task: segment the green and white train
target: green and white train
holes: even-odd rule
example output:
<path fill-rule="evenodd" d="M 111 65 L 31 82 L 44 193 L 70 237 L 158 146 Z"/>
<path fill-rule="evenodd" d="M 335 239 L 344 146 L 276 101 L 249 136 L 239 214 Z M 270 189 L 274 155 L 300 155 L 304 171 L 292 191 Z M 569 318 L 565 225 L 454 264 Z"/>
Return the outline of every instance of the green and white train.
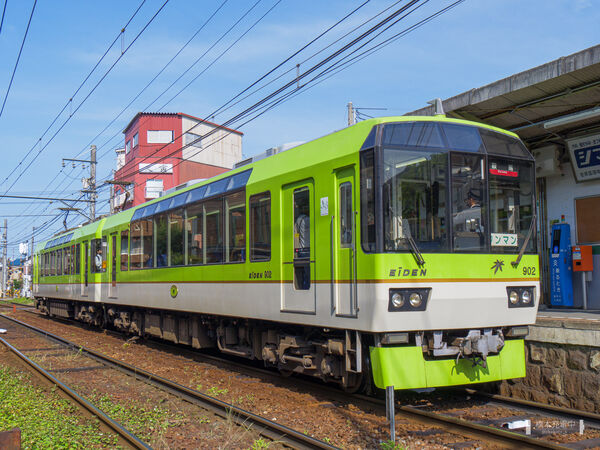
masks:
<path fill-rule="evenodd" d="M 444 117 L 402 117 L 371 119 L 288 150 L 243 161 L 231 171 L 59 235 L 38 245 L 35 252 L 34 291 L 37 307 L 48 314 L 200 348 L 218 348 L 221 352 L 263 361 L 285 373 L 305 373 L 338 383 L 349 390 L 371 385 L 401 389 L 459 385 L 525 376 L 524 338 L 535 319 L 539 297 L 539 273 L 535 233 L 535 175 L 533 158 L 516 135 L 493 127 Z"/>

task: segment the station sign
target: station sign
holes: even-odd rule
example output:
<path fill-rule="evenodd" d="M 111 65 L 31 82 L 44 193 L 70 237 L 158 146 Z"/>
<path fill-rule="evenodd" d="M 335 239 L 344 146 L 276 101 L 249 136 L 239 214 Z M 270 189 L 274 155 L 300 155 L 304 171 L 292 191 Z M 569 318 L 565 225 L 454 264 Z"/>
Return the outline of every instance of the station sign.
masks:
<path fill-rule="evenodd" d="M 600 134 L 596 134 L 567 140 L 572 164 L 577 182 L 584 181 L 600 179 Z"/>

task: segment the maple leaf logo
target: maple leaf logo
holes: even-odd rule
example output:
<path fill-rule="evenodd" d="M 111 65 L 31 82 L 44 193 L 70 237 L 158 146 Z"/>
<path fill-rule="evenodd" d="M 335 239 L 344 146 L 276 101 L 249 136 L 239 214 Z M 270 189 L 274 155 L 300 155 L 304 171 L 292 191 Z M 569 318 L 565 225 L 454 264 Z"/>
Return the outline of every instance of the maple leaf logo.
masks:
<path fill-rule="evenodd" d="M 490 268 L 494 270 L 494 276 L 498 271 L 498 270 L 502 272 L 503 264 L 504 266 L 504 261 L 496 260 L 494 264 L 494 265 Z"/>

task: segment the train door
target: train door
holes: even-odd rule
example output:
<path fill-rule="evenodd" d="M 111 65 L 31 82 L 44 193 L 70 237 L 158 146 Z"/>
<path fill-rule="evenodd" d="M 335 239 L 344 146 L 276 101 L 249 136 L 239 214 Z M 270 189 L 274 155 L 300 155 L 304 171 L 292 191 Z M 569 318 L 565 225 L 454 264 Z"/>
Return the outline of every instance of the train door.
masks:
<path fill-rule="evenodd" d="M 356 214 L 354 190 L 355 182 L 354 167 L 336 170 L 336 195 L 335 208 L 331 222 L 332 260 L 333 294 L 336 316 L 356 316 L 358 312 L 357 295 L 356 264 Z"/>
<path fill-rule="evenodd" d="M 117 285 L 116 281 L 117 267 L 117 257 L 118 253 L 117 244 L 117 233 L 110 234 L 110 244 L 109 248 L 110 256 L 110 279 L 108 291 L 108 296 L 111 298 L 117 298 Z"/>
<path fill-rule="evenodd" d="M 83 269 L 79 272 L 81 273 L 80 277 L 81 287 L 81 296 L 86 297 L 88 296 L 89 271 L 89 241 L 86 241 L 83 246 L 84 254 L 82 260 L 84 264 Z"/>
<path fill-rule="evenodd" d="M 312 179 L 287 185 L 283 188 L 282 203 L 282 263 L 283 283 L 281 284 L 282 296 L 281 310 L 287 312 L 297 312 L 314 314 L 316 306 L 314 224 L 314 184 Z"/>

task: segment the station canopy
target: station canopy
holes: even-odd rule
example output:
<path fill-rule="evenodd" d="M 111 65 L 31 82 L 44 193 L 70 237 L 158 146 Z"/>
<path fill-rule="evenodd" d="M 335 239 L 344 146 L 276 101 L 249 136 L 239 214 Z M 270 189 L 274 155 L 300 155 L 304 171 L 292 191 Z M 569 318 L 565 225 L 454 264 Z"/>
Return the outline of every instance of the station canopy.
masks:
<path fill-rule="evenodd" d="M 530 149 L 533 149 L 555 143 L 564 145 L 564 140 L 576 134 L 581 135 L 600 131 L 600 45 L 587 49 L 497 81 L 482 87 L 473 89 L 442 101 L 445 113 L 449 117 L 475 121 L 499 127 L 517 133 Z M 434 115 L 434 110 L 432 105 L 406 114 L 407 115 Z"/>

